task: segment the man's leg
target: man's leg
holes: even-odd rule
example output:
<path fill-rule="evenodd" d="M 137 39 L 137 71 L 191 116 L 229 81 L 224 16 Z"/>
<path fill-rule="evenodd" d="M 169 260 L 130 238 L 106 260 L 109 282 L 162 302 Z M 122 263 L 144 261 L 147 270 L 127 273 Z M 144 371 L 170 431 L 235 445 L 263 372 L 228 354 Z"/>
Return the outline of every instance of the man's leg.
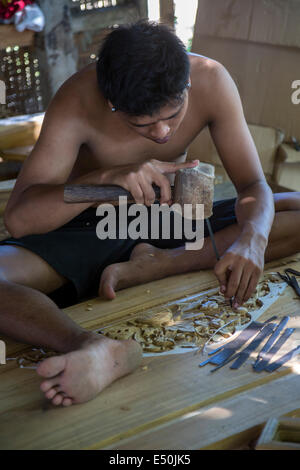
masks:
<path fill-rule="evenodd" d="M 132 252 L 130 261 L 109 266 L 103 271 L 99 288 L 99 295 L 109 299 L 114 299 L 116 290 L 177 274 L 205 269 L 213 268 L 216 262 L 214 250 L 210 238 L 205 238 L 203 249 L 196 251 L 187 251 L 184 246 L 173 249 L 160 249 L 146 243 L 142 243 L 136 246 Z M 270 235 L 265 257 L 266 262 L 293 254 L 300 251 L 300 193 L 283 193 L 274 195 L 276 215 Z M 240 231 L 237 224 L 233 224 L 215 233 L 215 240 L 220 256 L 232 245 L 239 235 Z"/>
<path fill-rule="evenodd" d="M 42 347 L 46 347 L 65 354 L 44 360 L 38 367 L 38 373 L 47 379 L 40 385 L 47 398 L 57 405 L 62 404 L 66 406 L 92 398 L 111 382 L 119 377 L 128 373 L 138 365 L 141 355 L 140 346 L 134 341 L 115 341 L 84 330 L 59 309 L 56 305 L 47 295 L 67 282 L 65 278 L 59 274 L 45 261 L 39 256 L 24 248 L 4 244 L 0 249 L 0 296 L 1 300 L 0 315 L 0 333 L 19 341 Z"/>

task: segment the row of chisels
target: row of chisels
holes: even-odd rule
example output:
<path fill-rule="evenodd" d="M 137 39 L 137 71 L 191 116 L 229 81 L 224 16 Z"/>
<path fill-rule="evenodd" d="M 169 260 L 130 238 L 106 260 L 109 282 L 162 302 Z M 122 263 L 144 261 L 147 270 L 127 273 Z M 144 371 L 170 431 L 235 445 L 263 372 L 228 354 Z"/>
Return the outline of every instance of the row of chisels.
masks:
<path fill-rule="evenodd" d="M 271 363 L 272 359 L 278 352 L 294 331 L 294 328 L 285 328 L 289 320 L 289 316 L 284 316 L 278 324 L 272 322 L 277 318 L 275 316 L 265 322 L 261 323 L 254 321 L 247 326 L 235 339 L 209 353 L 209 358 L 199 364 L 199 368 L 209 363 L 217 366 L 210 371 L 213 372 L 233 361 L 230 367 L 232 369 L 237 369 L 245 363 L 253 352 L 255 352 L 264 340 L 268 339 L 263 347 L 259 352 L 254 363 L 252 365 L 254 371 L 258 372 L 263 371 L 272 372 L 276 370 L 295 356 L 300 353 L 300 345 Z M 248 343 L 245 348 L 240 351 L 239 350 Z"/>

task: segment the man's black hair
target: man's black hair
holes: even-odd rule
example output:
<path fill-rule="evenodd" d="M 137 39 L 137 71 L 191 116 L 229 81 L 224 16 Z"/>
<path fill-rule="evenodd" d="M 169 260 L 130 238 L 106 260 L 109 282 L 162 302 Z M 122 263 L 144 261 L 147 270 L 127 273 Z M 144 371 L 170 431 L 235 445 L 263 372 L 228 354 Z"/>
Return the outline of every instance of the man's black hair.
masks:
<path fill-rule="evenodd" d="M 117 110 L 122 111 L 130 115 L 139 116 L 146 115 L 151 116 L 167 104 L 178 105 L 183 101 L 183 93 L 188 84 L 190 67 L 188 55 L 184 45 L 178 37 L 165 25 L 143 21 L 130 25 L 121 25 L 108 34 L 101 47 L 97 63 L 97 76 L 99 88 L 106 99 L 110 101 Z"/>

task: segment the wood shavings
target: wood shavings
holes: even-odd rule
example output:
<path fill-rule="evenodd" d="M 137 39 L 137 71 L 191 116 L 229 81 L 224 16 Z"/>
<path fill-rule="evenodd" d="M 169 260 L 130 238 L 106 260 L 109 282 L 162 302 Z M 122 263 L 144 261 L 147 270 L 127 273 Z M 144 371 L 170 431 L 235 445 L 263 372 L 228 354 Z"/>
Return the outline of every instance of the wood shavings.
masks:
<path fill-rule="evenodd" d="M 228 324 L 223 325 L 212 334 L 204 344 L 201 348 L 200 347 L 196 353 L 202 352 L 203 354 L 207 345 L 208 347 L 209 342 L 214 338 L 218 338 L 217 333 L 218 333 L 223 329 L 234 322 L 236 320 L 232 320 L 227 323 Z"/>
<path fill-rule="evenodd" d="M 177 352 L 186 349 L 204 349 L 211 342 L 217 342 L 229 338 L 235 333 L 237 328 L 242 328 L 251 321 L 251 313 L 262 309 L 265 304 L 265 300 L 278 294 L 279 290 L 272 293 L 270 286 L 279 282 L 276 274 L 271 273 L 264 277 L 257 287 L 256 292 L 243 306 L 233 310 L 222 295 L 217 291 L 206 294 L 185 295 L 179 300 L 151 310 L 145 311 L 136 319 L 121 323 L 116 326 L 101 329 L 103 334 L 114 339 L 135 339 L 141 346 L 146 355 Z"/>
<path fill-rule="evenodd" d="M 36 369 L 39 363 L 43 361 L 45 359 L 49 357 L 51 357 L 59 355 L 59 353 L 52 351 L 44 351 L 43 349 L 39 349 L 33 348 L 31 351 L 24 353 L 17 357 L 13 358 L 7 358 L 7 360 L 15 360 L 20 368 L 27 369 Z"/>
<path fill-rule="evenodd" d="M 103 334 L 113 339 L 135 339 L 142 347 L 144 352 L 149 353 L 159 353 L 173 350 L 178 346 L 181 348 L 192 348 L 208 340 L 215 340 L 226 338 L 233 334 L 235 329 L 233 324 L 230 330 L 229 326 L 234 323 L 238 324 L 250 322 L 247 308 L 240 308 L 239 313 L 234 313 L 225 308 L 225 300 L 223 296 L 215 296 L 208 299 L 203 299 L 195 305 L 195 308 L 189 309 L 187 303 L 181 303 L 172 308 L 168 308 L 162 309 L 156 312 L 151 311 L 134 320 L 131 320 L 119 325 L 102 330 Z M 220 336 L 215 336 L 222 330 L 224 330 Z M 220 305 L 222 301 L 222 308 L 220 313 Z"/>
<path fill-rule="evenodd" d="M 151 326 L 157 326 L 161 327 L 163 326 L 170 325 L 173 319 L 173 315 L 171 311 L 169 310 L 159 312 L 155 313 L 151 316 L 145 316 L 140 318 L 135 321 L 137 322 L 144 323 Z"/>

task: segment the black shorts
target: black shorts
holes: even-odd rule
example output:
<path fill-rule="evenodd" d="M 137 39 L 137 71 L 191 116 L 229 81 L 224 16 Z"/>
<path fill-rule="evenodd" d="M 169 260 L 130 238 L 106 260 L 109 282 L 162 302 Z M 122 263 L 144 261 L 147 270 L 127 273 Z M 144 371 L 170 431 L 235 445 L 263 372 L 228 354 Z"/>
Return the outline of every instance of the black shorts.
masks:
<path fill-rule="evenodd" d="M 56 271 L 69 280 L 66 286 L 49 295 L 61 308 L 98 295 L 97 294 L 101 275 L 107 265 L 128 260 L 134 247 L 139 243 L 146 241 L 159 248 L 175 248 L 183 245 L 187 240 L 183 238 L 179 240 L 174 238 L 172 230 L 170 240 L 158 239 L 153 240 L 149 237 L 136 240 L 129 239 L 101 240 L 96 236 L 96 227 L 102 217 L 96 215 L 96 208 L 89 208 L 58 229 L 45 234 L 28 235 L 17 239 L 12 237 L 1 241 L 0 245 L 9 244 L 23 247 L 37 254 L 51 265 Z M 235 211 L 235 199 L 228 199 L 214 203 L 213 214 L 210 219 L 212 230 L 216 232 L 236 222 Z M 207 228 L 205 223 L 204 237 L 208 236 Z M 130 216 L 127 223 L 131 221 Z"/>

